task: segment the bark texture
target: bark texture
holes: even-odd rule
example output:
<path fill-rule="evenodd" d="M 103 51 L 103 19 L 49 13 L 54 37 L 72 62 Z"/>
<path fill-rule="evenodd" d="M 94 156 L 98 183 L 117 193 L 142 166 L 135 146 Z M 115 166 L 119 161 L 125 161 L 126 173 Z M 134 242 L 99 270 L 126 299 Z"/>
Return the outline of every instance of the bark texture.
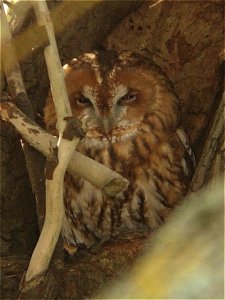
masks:
<path fill-rule="evenodd" d="M 22 150 L 18 135 L 14 132 L 12 128 L 2 122 L 0 123 L 1 129 L 0 144 L 1 154 L 0 152 L 1 161 L 0 165 L 1 185 L 1 212 L 1 256 L 12 255 L 31 254 L 36 243 L 37 242 L 38 230 L 34 199 L 29 182 Z"/>
<path fill-rule="evenodd" d="M 199 161 L 202 155 L 208 154 L 209 149 L 204 147 L 212 136 L 210 133 L 224 89 L 224 1 L 199 1 L 113 1 L 98 3 L 86 12 L 76 16 L 75 20 L 67 21 L 66 16 L 73 16 L 76 1 L 49 1 L 49 7 L 55 11 L 55 25 L 58 29 L 57 39 L 61 60 L 63 64 L 83 51 L 87 51 L 98 48 L 132 50 L 151 58 L 165 71 L 172 81 L 182 103 L 182 118 L 185 129 L 191 138 L 191 142 Z M 1 191 L 3 196 L 1 216 L 4 223 L 2 229 L 4 255 L 8 255 L 3 258 L 1 262 L 3 278 L 0 298 L 9 299 L 17 298 L 19 282 L 29 262 L 29 257 L 17 256 L 24 254 L 33 247 L 35 238 L 35 214 L 34 209 L 28 200 L 32 195 L 26 175 L 25 166 L 22 153 L 16 136 L 2 128 L 3 150 Z M 120 278 L 124 273 L 128 273 L 136 257 L 140 255 L 146 237 L 138 237 L 134 236 L 112 241 L 90 252 L 82 251 L 76 254 L 73 262 L 67 262 L 63 259 L 55 258 L 46 276 L 39 277 L 36 283 L 24 287 L 21 298 L 32 299 L 39 298 L 56 299 L 57 297 L 75 299 L 91 297 L 95 294 L 98 287 L 104 287 L 114 279 Z M 49 86 L 47 74 L 42 52 L 40 48 L 35 52 L 30 51 L 21 64 L 25 84 L 29 97 L 34 99 L 33 106 L 36 113 L 36 120 L 42 125 L 42 110 Z M 224 135 L 220 134 L 214 139 L 215 145 L 212 157 L 207 161 L 206 174 L 204 174 L 204 185 L 217 174 L 224 171 Z M 31 12 L 20 30 L 16 31 L 18 38 L 34 21 L 33 16 Z M 219 237 L 219 246 L 211 252 L 214 256 L 221 258 L 221 252 L 213 251 L 221 248 L 221 237 Z M 212 244 L 210 236 L 202 247 L 206 248 Z M 14 177 L 20 179 L 15 185 Z M 58 5 L 65 5 L 63 9 Z M 219 120 L 223 117 L 221 112 Z M 201 184 L 194 188 L 200 188 Z M 191 239 L 187 245 L 191 244 Z"/>
<path fill-rule="evenodd" d="M 118 25 L 106 39 L 104 46 L 109 49 L 132 50 L 138 52 L 151 58 L 165 71 L 174 84 L 175 89 L 181 100 L 182 106 L 182 118 L 185 129 L 189 136 L 198 159 L 200 157 L 202 145 L 204 142 L 204 137 L 209 127 L 209 123 L 218 105 L 218 101 L 217 96 L 223 88 L 223 82 L 224 66 L 220 67 L 223 61 L 224 41 L 224 12 L 225 8 L 224 1 L 184 1 L 159 1 L 153 5 L 147 0 L 140 9 L 130 14 Z"/>
<path fill-rule="evenodd" d="M 2 203 L 1 207 L 2 225 L 2 233 L 3 253 L 8 254 L 24 253 L 31 252 L 37 239 L 38 233 L 35 223 L 30 225 L 24 219 L 27 213 L 32 221 L 36 220 L 36 215 L 34 207 L 35 201 L 34 196 L 31 191 L 21 147 L 17 135 L 11 136 L 13 129 L 8 133 L 8 126 L 1 125 L 1 149 L 2 153 L 1 158 L 1 193 Z M 105 3 L 100 3 L 93 1 L 47 1 L 50 8 L 57 36 L 57 43 L 62 64 L 66 62 L 76 55 L 83 51 L 89 51 L 94 48 L 97 48 L 102 40 L 109 32 L 115 24 L 131 11 L 140 6 L 141 1 L 112 1 Z M 44 126 L 42 119 L 42 111 L 49 88 L 49 82 L 46 65 L 44 59 L 43 48 L 46 44 L 46 34 L 43 35 L 43 28 L 35 26 L 35 20 L 33 10 L 27 10 L 27 3 L 24 7 L 20 2 L 11 1 L 15 3 L 15 11 L 12 7 L 11 22 L 13 24 L 15 41 L 20 60 L 20 64 L 24 82 L 29 98 L 32 99 L 32 104 L 35 114 L 35 121 Z M 21 202 L 26 206 L 26 210 L 15 218 L 7 216 L 12 212 L 22 209 Z M 4 77 L 1 72 L 1 91 L 7 91 L 7 85 Z M 38 206 L 41 223 L 43 225 L 43 214 L 44 208 Z M 22 21 L 21 16 L 25 12 L 26 18 Z M 11 232 L 15 232 L 14 238 L 10 237 Z M 41 166 L 44 171 L 44 159 Z M 87 9 L 86 4 L 89 8 L 92 4 L 92 9 Z M 9 247 L 13 252 L 8 253 Z M 17 172 L 21 172 L 18 179 Z M 21 235 L 17 235 L 16 232 L 21 232 Z M 73 42 L 73 48 L 69 43 Z M 27 235 L 28 230 L 32 230 Z M 17 219 L 21 219 L 20 223 Z"/>
<path fill-rule="evenodd" d="M 55 28 L 56 40 L 61 61 L 63 65 L 82 52 L 87 52 L 102 47 L 101 44 L 104 39 L 118 22 L 125 16 L 140 6 L 143 1 L 48 1 L 48 5 L 51 10 L 51 17 Z M 21 60 L 21 65 L 25 86 L 29 96 L 33 101 L 34 110 L 41 115 L 49 87 L 49 80 L 42 50 L 47 43 L 46 38 L 47 37 L 42 28 L 35 26 L 35 19 L 32 10 L 23 24 L 18 33 L 18 27 L 15 27 L 15 44 Z M 14 16 L 14 23 L 16 23 L 16 16 Z M 42 119 L 38 118 L 41 124 Z"/>
<path fill-rule="evenodd" d="M 60 259 L 53 259 L 49 270 L 45 276 L 39 276 L 36 280 L 29 283 L 19 292 L 20 286 L 20 280 L 29 263 L 29 257 L 8 256 L 1 259 L 2 275 L 2 284 L 1 291 L 4 299 L 16 299 L 20 293 L 20 299 L 79 299 L 90 298 L 93 292 L 106 287 L 106 281 L 108 285 L 114 280 L 121 277 L 129 271 L 138 254 L 143 249 L 144 238 L 140 236 L 135 236 L 131 239 L 127 238 L 111 241 L 100 247 L 92 248 L 92 251 L 82 250 L 73 258 L 64 257 L 64 260 Z"/>

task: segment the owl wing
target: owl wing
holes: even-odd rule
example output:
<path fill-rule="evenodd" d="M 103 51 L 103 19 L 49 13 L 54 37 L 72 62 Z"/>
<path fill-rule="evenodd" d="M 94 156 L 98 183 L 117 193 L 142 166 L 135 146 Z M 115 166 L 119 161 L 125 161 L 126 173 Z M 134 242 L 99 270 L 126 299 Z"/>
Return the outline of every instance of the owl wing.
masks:
<path fill-rule="evenodd" d="M 194 153 L 191 148 L 189 140 L 184 130 L 181 127 L 176 130 L 177 135 L 179 139 L 183 145 L 185 149 L 185 153 L 184 157 L 182 161 L 182 165 L 184 172 L 187 177 L 191 177 L 193 174 L 196 167 L 196 162 Z"/>

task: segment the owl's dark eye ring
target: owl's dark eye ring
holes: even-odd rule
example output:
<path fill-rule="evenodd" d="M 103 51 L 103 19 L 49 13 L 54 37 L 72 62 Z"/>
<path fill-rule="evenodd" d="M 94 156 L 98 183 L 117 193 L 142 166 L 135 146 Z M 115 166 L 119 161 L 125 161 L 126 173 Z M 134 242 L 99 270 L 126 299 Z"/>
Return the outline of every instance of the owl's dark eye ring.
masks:
<path fill-rule="evenodd" d="M 77 102 L 80 106 L 84 106 L 87 107 L 88 106 L 92 106 L 92 102 L 87 98 L 82 95 L 77 98 Z"/>
<path fill-rule="evenodd" d="M 137 92 L 135 91 L 129 91 L 128 93 L 118 100 L 117 104 L 120 105 L 126 105 L 130 103 L 135 101 L 136 99 Z"/>

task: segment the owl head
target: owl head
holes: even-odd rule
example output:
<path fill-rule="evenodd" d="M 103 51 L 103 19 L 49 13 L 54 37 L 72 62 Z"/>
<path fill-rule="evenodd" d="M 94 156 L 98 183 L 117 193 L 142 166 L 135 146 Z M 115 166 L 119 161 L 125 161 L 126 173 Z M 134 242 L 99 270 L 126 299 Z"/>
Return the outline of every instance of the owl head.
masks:
<path fill-rule="evenodd" d="M 69 64 L 64 66 L 65 74 L 66 72 L 65 80 L 73 115 L 80 121 L 87 138 L 111 141 L 124 136 L 130 136 L 136 133 L 140 127 L 144 124 L 146 118 L 153 118 L 157 115 L 165 128 L 176 127 L 179 120 L 179 101 L 173 89 L 172 85 L 164 73 L 153 63 L 148 59 L 136 54 L 129 52 L 98 51 L 91 53 L 85 53 L 78 58 L 72 60 Z M 45 120 L 49 131 L 55 128 L 57 122 L 53 103 L 51 95 L 49 95 L 45 111 Z"/>

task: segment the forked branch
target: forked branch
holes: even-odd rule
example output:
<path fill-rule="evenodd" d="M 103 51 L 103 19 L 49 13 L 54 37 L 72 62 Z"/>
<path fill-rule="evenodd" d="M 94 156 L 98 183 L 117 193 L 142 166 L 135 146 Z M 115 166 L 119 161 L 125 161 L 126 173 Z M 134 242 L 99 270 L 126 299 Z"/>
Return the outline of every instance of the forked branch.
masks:
<path fill-rule="evenodd" d="M 56 44 L 53 26 L 45 0 L 37 2 L 32 2 L 35 13 L 38 23 L 38 25 L 47 27 L 46 28 L 49 40 L 49 46 L 45 47 L 44 54 L 51 84 L 51 88 L 57 116 L 59 132 L 59 137 L 57 145 L 57 158 L 54 164 L 48 164 L 47 173 L 50 174 L 46 180 L 46 212 L 44 225 L 37 244 L 32 255 L 31 259 L 25 278 L 25 282 L 29 281 L 47 270 L 51 258 L 61 230 L 64 213 L 63 196 L 63 187 L 64 175 L 70 160 L 79 141 L 79 137 L 75 137 L 70 140 L 65 139 L 63 135 L 67 125 L 65 119 L 67 117 L 72 117 L 72 114 L 65 86 L 64 75 L 60 61 Z"/>
<path fill-rule="evenodd" d="M 110 169 L 103 165 L 87 157 L 76 151 L 74 151 L 73 155 L 69 163 L 68 167 L 68 171 L 72 174 L 77 175 L 93 184 L 95 186 L 100 189 L 103 189 L 104 192 L 110 196 L 114 196 L 118 193 L 126 190 L 129 184 L 128 180 L 123 177 L 119 174 Z M 27 142 L 40 152 L 48 159 L 50 160 L 54 158 L 55 154 L 54 150 L 57 145 L 58 137 L 52 135 L 48 133 L 22 113 L 13 103 L 8 102 L 4 102 L 0 104 L 0 119 L 8 122 L 14 126 L 15 128 Z"/>
<path fill-rule="evenodd" d="M 25 283 L 44 273 L 47 269 L 55 247 L 61 229 L 64 212 L 63 197 L 63 187 L 64 175 L 69 165 L 69 170 L 92 182 L 98 187 L 102 188 L 109 194 L 114 195 L 118 192 L 126 189 L 128 185 L 128 181 L 116 173 L 80 154 L 74 151 L 81 137 L 73 130 L 68 134 L 69 129 L 67 120 L 72 118 L 72 114 L 66 90 L 64 79 L 64 73 L 60 62 L 54 34 L 53 24 L 52 24 L 47 6 L 45 1 L 32 2 L 39 26 L 45 26 L 49 40 L 49 46 L 46 47 L 44 53 L 51 85 L 52 93 L 56 111 L 58 123 L 59 138 L 51 136 L 29 119 L 11 103 L 1 103 L 1 119 L 11 122 L 26 140 L 34 147 L 43 153 L 47 158 L 48 162 L 46 170 L 47 177 L 46 184 L 46 212 L 44 225 L 38 242 L 33 253 L 25 278 Z"/>

